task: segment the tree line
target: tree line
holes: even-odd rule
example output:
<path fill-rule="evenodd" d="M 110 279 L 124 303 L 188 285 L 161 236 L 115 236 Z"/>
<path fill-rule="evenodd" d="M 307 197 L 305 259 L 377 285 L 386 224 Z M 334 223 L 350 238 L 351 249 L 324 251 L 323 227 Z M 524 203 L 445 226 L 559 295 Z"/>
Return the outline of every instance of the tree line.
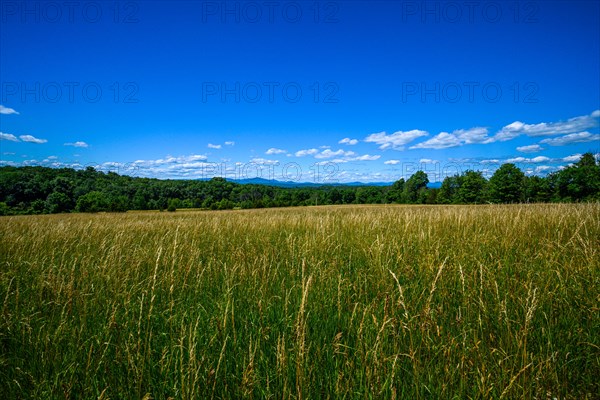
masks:
<path fill-rule="evenodd" d="M 514 164 L 503 164 L 488 181 L 480 171 L 469 170 L 459 175 L 446 177 L 439 188 L 428 188 L 429 179 L 425 172 L 418 171 L 406 180 L 400 179 L 389 186 L 362 186 L 326 185 L 318 187 L 282 187 L 253 184 L 239 184 L 217 177 L 207 181 L 193 180 L 166 180 L 133 177 L 98 171 L 91 167 L 81 170 L 66 168 L 56 169 L 38 166 L 30 167 L 16 167 L 6 166 L 0 168 L 0 215 L 36 214 L 74 212 L 122 212 L 130 210 L 164 210 L 173 211 L 179 208 L 196 208 L 216 210 L 317 205 L 350 204 L 472 204 L 495 203 L 600 201 L 600 164 L 591 153 L 585 153 L 578 162 L 546 177 L 527 176 Z"/>

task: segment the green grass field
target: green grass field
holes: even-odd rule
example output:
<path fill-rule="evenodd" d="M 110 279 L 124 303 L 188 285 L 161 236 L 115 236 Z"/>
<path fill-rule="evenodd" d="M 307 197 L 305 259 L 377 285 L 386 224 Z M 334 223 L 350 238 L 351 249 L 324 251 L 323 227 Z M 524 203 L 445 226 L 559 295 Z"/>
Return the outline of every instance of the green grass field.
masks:
<path fill-rule="evenodd" d="M 0 392 L 3 398 L 191 399 L 196 398 L 356 398 L 455 399 L 478 398 L 599 399 L 600 390 L 600 204 L 570 205 L 463 206 L 343 206 L 210 212 L 75 214 L 0 218 Z"/>

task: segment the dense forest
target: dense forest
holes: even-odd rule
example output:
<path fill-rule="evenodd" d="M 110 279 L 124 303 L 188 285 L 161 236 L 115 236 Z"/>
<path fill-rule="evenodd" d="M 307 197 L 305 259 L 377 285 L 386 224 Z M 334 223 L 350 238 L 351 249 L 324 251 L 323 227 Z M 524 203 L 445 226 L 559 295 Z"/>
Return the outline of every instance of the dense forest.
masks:
<path fill-rule="evenodd" d="M 318 187 L 286 188 L 264 185 L 234 183 L 222 178 L 214 178 L 208 181 L 194 180 L 164 180 L 124 176 L 109 172 L 105 173 L 90 167 L 80 170 L 66 168 L 58 169 L 43 167 L 14 167 L 6 166 L 0 168 L 0 215 L 34 214 L 72 212 L 123 212 L 129 210 L 165 210 L 174 211 L 179 208 L 198 208 L 214 210 L 337 204 L 372 204 L 391 203 L 414 204 L 471 204 L 492 203 L 600 201 L 600 164 L 591 153 L 585 153 L 578 162 L 546 177 L 527 176 L 513 164 L 503 164 L 488 181 L 481 172 L 469 170 L 460 175 L 446 177 L 439 189 L 428 188 L 429 179 L 426 173 L 419 171 L 406 180 L 400 179 L 389 186 L 359 186 L 329 185 Z"/>

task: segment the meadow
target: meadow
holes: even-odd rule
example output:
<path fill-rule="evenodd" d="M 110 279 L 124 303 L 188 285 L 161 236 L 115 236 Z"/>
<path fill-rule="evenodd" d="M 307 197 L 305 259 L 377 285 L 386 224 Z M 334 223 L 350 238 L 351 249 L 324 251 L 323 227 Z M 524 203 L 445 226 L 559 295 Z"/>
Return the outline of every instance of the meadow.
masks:
<path fill-rule="evenodd" d="M 2 398 L 63 399 L 327 398 L 448 399 L 486 398 L 599 399 L 600 392 L 600 204 L 443 206 L 337 206 L 219 211 L 142 212 L 0 217 L 0 391 Z"/>

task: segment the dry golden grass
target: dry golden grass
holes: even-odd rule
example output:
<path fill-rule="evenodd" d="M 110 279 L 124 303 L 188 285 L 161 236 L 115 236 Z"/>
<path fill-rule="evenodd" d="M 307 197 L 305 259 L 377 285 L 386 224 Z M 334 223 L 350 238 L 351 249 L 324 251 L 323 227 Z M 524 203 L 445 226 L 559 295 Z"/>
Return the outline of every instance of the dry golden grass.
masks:
<path fill-rule="evenodd" d="M 46 215 L 0 218 L 0 299 L 3 308 L 0 323 L 0 391 L 7 398 L 283 398 L 361 397 L 392 398 L 596 398 L 600 392 L 596 377 L 600 376 L 600 204 L 460 206 L 342 206 L 208 212 Z"/>

